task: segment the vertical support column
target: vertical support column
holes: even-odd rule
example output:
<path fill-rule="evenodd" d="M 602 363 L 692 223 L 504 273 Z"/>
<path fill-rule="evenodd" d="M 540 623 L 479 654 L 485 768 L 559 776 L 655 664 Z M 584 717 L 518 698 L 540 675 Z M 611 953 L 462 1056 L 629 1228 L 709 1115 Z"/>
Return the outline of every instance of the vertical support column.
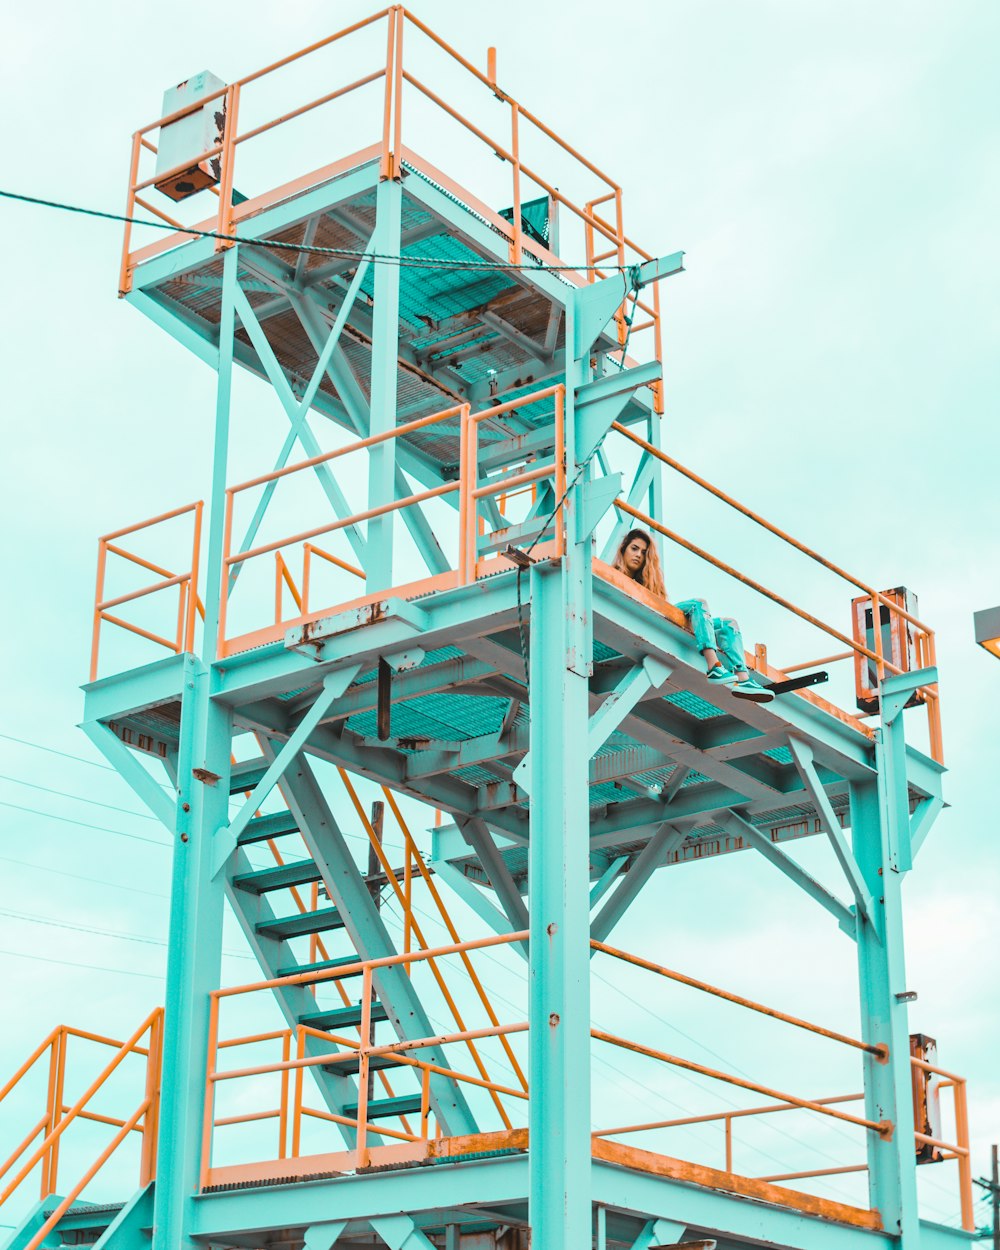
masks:
<path fill-rule="evenodd" d="M 533 1244 L 549 1250 L 578 1250 L 591 1244 L 589 913 L 589 827 L 586 734 L 588 711 L 587 677 L 571 669 L 574 627 L 567 617 L 567 600 L 571 584 L 566 560 L 535 566 L 531 571 L 530 741 L 531 781 L 529 872 L 530 996 L 529 1212 Z"/>
<path fill-rule="evenodd" d="M 873 915 L 880 932 L 858 916 L 857 935 L 863 1040 L 888 1047 L 888 1062 L 866 1054 L 864 1064 L 866 1117 L 875 1120 L 890 1120 L 896 1128 L 890 1140 L 868 1133 L 869 1199 L 881 1214 L 886 1233 L 902 1236 L 901 1250 L 918 1250 L 920 1235 L 917 1199 L 907 1005 L 896 997 L 905 989 L 901 887 L 903 874 L 899 854 L 900 843 L 907 835 L 905 757 L 900 768 L 899 750 L 902 746 L 902 718 L 876 733 L 877 781 L 851 785 L 851 818 L 854 854 L 874 903 Z"/>
<path fill-rule="evenodd" d="M 375 263 L 373 320 L 374 324 L 371 366 L 370 436 L 381 434 L 396 427 L 400 267 L 390 261 Z M 393 545 L 394 513 L 370 519 L 367 526 L 366 585 L 369 592 L 384 589 L 393 585 Z M 372 246 L 376 254 L 392 258 L 400 255 L 402 187 L 398 181 L 387 179 L 377 184 L 376 223 Z M 368 507 L 372 509 L 391 503 L 395 499 L 396 439 L 387 439 L 370 449 Z"/>
<path fill-rule="evenodd" d="M 219 352 L 212 474 L 209 503 L 205 593 L 205 612 L 203 653 L 207 663 L 218 657 L 220 648 L 219 621 L 226 619 L 222 597 L 228 595 L 230 588 L 223 566 L 226 524 L 226 490 L 234 357 L 235 301 L 240 250 L 237 244 L 226 250 L 223 265 L 223 280 L 219 329 Z"/>
<path fill-rule="evenodd" d="M 227 824 L 232 727 L 230 712 L 212 701 L 212 669 L 189 657 L 185 667 L 177 773 L 177 807 L 173 859 L 163 1042 L 162 1091 L 157 1152 L 158 1165 L 154 1201 L 153 1250 L 188 1250 L 195 1245 L 187 1233 L 186 1209 L 199 1184 L 209 1022 L 209 993 L 220 981 L 224 893 L 223 876 L 214 877 L 214 831 Z M 204 653 L 209 663 L 217 653 L 217 628 L 225 586 L 223 559 L 227 469 L 233 361 L 234 306 L 239 248 L 234 246 L 225 252 L 213 469 L 209 516 Z"/>

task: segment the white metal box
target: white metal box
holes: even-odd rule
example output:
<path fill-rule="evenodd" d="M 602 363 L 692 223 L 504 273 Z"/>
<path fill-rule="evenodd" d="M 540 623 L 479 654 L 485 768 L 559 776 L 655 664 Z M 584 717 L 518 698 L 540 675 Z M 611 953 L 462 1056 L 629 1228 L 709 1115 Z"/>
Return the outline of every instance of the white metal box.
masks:
<path fill-rule="evenodd" d="M 164 92 L 162 116 L 168 116 L 196 103 L 204 97 L 215 97 L 180 118 L 160 128 L 157 141 L 156 188 L 173 200 L 180 201 L 219 182 L 221 170 L 221 153 L 204 156 L 222 142 L 225 124 L 225 95 L 215 95 L 227 85 L 211 72 L 203 71 Z"/>

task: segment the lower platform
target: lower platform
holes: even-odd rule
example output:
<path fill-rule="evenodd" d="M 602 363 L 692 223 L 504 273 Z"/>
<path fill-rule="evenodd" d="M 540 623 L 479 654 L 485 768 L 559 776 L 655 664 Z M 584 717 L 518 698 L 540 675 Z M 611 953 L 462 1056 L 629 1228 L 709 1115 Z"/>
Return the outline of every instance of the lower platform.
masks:
<path fill-rule="evenodd" d="M 449 1250 L 529 1250 L 527 1132 L 523 1130 L 429 1143 L 421 1157 L 400 1158 L 398 1148 L 355 1175 L 338 1174 L 354 1155 L 307 1157 L 214 1171 L 207 1189 L 192 1199 L 189 1227 L 195 1241 L 218 1250 L 309 1250 L 321 1244 L 331 1250 L 356 1250 L 360 1247 L 442 1247 Z M 760 1246 L 807 1250 L 906 1250 L 900 1238 L 883 1229 L 877 1213 L 785 1190 L 779 1186 L 718 1171 L 596 1138 L 593 1145 L 594 1250 L 622 1250 L 714 1241 L 719 1250 L 742 1250 Z M 92 1244 L 115 1250 L 142 1244 L 152 1224 L 149 1191 L 127 1204 L 73 1207 L 46 1247 Z M 922 1221 L 920 1250 L 956 1250 L 975 1240 L 974 1235 Z M 18 1250 L 30 1237 L 27 1223 L 4 1247 Z"/>

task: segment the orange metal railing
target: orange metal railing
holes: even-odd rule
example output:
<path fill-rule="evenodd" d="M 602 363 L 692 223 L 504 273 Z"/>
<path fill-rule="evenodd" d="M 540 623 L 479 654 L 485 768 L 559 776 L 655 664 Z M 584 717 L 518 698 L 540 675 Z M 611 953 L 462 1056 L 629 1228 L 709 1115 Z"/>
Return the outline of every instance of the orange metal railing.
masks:
<path fill-rule="evenodd" d="M 713 1113 L 635 1123 L 596 1130 L 592 1136 L 604 1138 L 718 1122 L 724 1126 L 724 1171 L 733 1174 L 733 1127 L 736 1120 L 796 1110 L 817 1113 L 889 1139 L 896 1128 L 888 1119 L 877 1121 L 838 1109 L 841 1104 L 864 1100 L 862 1093 L 808 1099 L 802 1098 L 598 1029 L 591 1029 L 592 1037 L 613 1047 L 776 1100 L 764 1106 L 729 1109 Z M 888 1047 L 872 1044 L 781 1011 L 597 941 L 591 941 L 592 949 L 632 966 L 869 1055 L 881 1063 L 888 1062 Z M 915 1147 L 929 1144 L 939 1150 L 941 1159 L 957 1159 L 962 1228 L 974 1232 L 969 1130 L 965 1079 L 913 1056 L 909 1058 L 913 1067 L 942 1078 L 937 1089 L 953 1089 L 956 1143 L 939 1140 L 913 1129 Z M 861 1164 L 795 1171 L 752 1178 L 765 1182 L 778 1183 L 865 1171 L 868 1164 Z"/>
<path fill-rule="evenodd" d="M 9 1199 L 36 1168 L 40 1168 L 40 1195 L 43 1199 L 57 1192 L 60 1151 L 67 1129 L 83 1121 L 114 1127 L 116 1132 L 26 1245 L 24 1250 L 36 1250 L 116 1150 L 133 1133 L 141 1134 L 139 1185 L 145 1185 L 155 1174 L 160 1081 L 163 1008 L 153 1010 L 125 1042 L 65 1026 L 56 1027 L 0 1090 L 0 1103 L 40 1065 L 48 1062 L 47 1094 L 44 1113 L 0 1167 L 0 1181 L 14 1168 L 16 1172 L 0 1193 L 0 1207 Z M 144 1096 L 132 1112 L 123 1118 L 93 1111 L 93 1100 L 130 1054 L 145 1057 Z M 77 1038 L 96 1046 L 111 1048 L 114 1054 L 82 1094 L 70 1105 L 65 1101 L 67 1058 L 70 1038 Z"/>
<path fill-rule="evenodd" d="M 795 550 L 863 592 L 871 601 L 874 622 L 880 619 L 879 609 L 885 610 L 905 634 L 908 625 L 914 640 L 917 668 L 932 667 L 936 664 L 935 632 L 892 599 L 779 528 L 619 422 L 613 422 L 612 428 L 642 450 L 753 522 Z M 885 656 L 881 628 L 873 629 L 873 647 L 868 646 L 781 595 L 619 498 L 615 502 L 616 508 L 836 640 L 850 649 L 811 663 L 827 664 L 856 657 L 874 662 L 880 683 L 887 675 L 905 671 Z M 943 746 L 938 684 L 920 688 L 918 693 L 926 704 L 931 754 L 938 763 L 943 763 Z M 812 664 L 796 664 L 777 672 L 779 676 L 806 668 Z"/>
<path fill-rule="evenodd" d="M 209 1043 L 202 1154 L 202 1185 L 209 1183 L 215 1127 L 275 1117 L 279 1123 L 279 1150 L 290 1146 L 292 1158 L 300 1155 L 303 1118 L 307 1116 L 355 1128 L 354 1167 L 361 1168 L 371 1164 L 370 1137 L 377 1136 L 410 1143 L 430 1141 L 431 1076 L 487 1090 L 495 1101 L 504 1098 L 527 1101 L 527 1089 L 507 1086 L 482 1075 L 464 1072 L 412 1056 L 409 1052 L 460 1044 L 468 1046 L 488 1038 L 505 1038 L 527 1030 L 527 1023 L 500 1024 L 380 1045 L 371 1040 L 371 1010 L 373 998 L 373 979 L 379 969 L 437 962 L 448 957 L 525 940 L 527 931 L 357 962 L 334 969 L 307 972 L 214 991 L 210 998 Z M 362 1019 L 357 1040 L 299 1025 L 294 1030 L 219 1040 L 220 1006 L 226 999 L 288 986 L 316 986 L 361 974 L 362 980 Z M 389 1058 L 394 1066 L 409 1067 L 421 1077 L 420 1132 L 392 1129 L 371 1122 L 368 1113 L 368 1090 L 372 1058 Z M 357 1060 L 358 1066 L 358 1102 L 355 1116 L 345 1116 L 305 1106 L 304 1071 L 316 1067 L 329 1067 Z M 279 1076 L 279 1108 L 216 1118 L 215 1110 L 216 1090 L 222 1083 L 271 1074 Z M 282 1039 L 282 1059 L 241 1068 L 219 1069 L 218 1057 L 220 1049 Z M 311 1037 L 340 1048 L 318 1054 L 306 1055 L 306 1039 Z M 289 1057 L 293 1031 L 296 1043 L 296 1057 Z M 289 1088 L 288 1074 L 294 1074 L 294 1087 Z"/>
<path fill-rule="evenodd" d="M 91 648 L 90 681 L 96 680 L 98 673 L 99 649 L 102 623 L 107 622 L 177 653 L 194 649 L 196 613 L 201 609 L 197 594 L 203 503 L 199 501 L 152 518 L 146 521 L 114 531 L 100 538 Z M 177 574 L 142 556 L 123 547 L 116 541 L 189 514 L 193 515 L 193 529 L 191 567 L 186 572 Z M 177 586 L 179 593 L 175 635 L 171 637 L 155 633 L 112 613 L 110 609 L 160 594 Z M 109 554 L 157 575 L 161 580 L 130 592 L 106 598 L 105 593 L 108 558 Z"/>
<path fill-rule="evenodd" d="M 277 635 L 280 629 L 301 623 L 317 613 L 310 603 L 312 557 L 319 557 L 354 576 L 363 576 L 363 571 L 342 558 L 316 547 L 312 540 L 457 492 L 457 569 L 408 585 L 410 593 L 467 584 L 503 563 L 502 555 L 480 561 L 477 552 L 479 508 L 485 499 L 509 496 L 549 478 L 559 502 L 565 492 L 564 385 L 557 384 L 475 413 L 468 404 L 457 405 L 228 487 L 225 512 L 223 594 L 219 617 L 219 655 L 225 655 Z M 235 501 L 242 493 L 260 488 L 398 438 L 457 419 L 459 427 L 459 475 L 456 480 L 283 537 L 264 542 L 244 550 L 232 551 Z M 485 422 L 498 420 L 517 408 L 549 399 L 554 400 L 554 450 L 551 461 L 481 479 L 478 465 L 478 429 Z M 234 573 L 255 559 L 275 552 L 275 619 L 273 625 L 234 638 L 227 636 L 229 593 L 235 581 Z M 561 554 L 564 548 L 561 506 L 549 522 L 553 534 L 550 554 Z M 300 590 L 292 577 L 284 552 L 300 545 L 303 568 Z M 294 617 L 283 617 L 284 591 L 289 592 L 298 612 Z"/>
<path fill-rule="evenodd" d="M 129 291 L 135 266 L 193 236 L 187 229 L 217 234 L 216 251 L 231 246 L 238 221 L 275 201 L 370 160 L 379 160 L 381 178 L 399 178 L 404 163 L 421 170 L 462 199 L 470 198 L 440 171 L 430 167 L 403 141 L 404 104 L 411 91 L 434 106 L 510 169 L 511 220 L 477 200 L 474 206 L 508 240 L 511 263 L 521 264 L 526 253 L 539 260 L 559 263 L 552 251 L 524 233 L 519 210 L 529 185 L 568 212 L 581 228 L 585 251 L 584 272 L 568 274 L 577 283 L 599 279 L 598 265 L 610 272 L 652 257 L 625 234 L 622 186 L 497 84 L 494 52 L 484 72 L 401 5 L 392 5 L 144 126 L 133 134 L 125 214 L 130 219 L 139 207 L 178 232 L 133 251 L 133 224 L 125 225 L 119 284 L 122 293 Z M 314 110 L 382 81 L 380 141 L 336 163 L 237 205 L 233 193 L 238 151 L 246 144 Z M 261 101 L 273 87 L 274 72 L 302 63 L 316 53 L 385 23 L 385 60 L 355 80 L 297 103 L 259 125 L 240 130 L 245 90 L 262 83 Z M 153 136 L 169 125 L 220 101 L 225 111 L 221 139 L 173 169 L 143 175 L 140 166 L 159 151 Z M 154 185 L 215 158 L 220 164 L 216 214 L 195 224 L 181 222 L 148 197 Z M 418 51 L 442 53 L 452 78 L 458 70 L 459 92 L 468 104 L 457 108 L 414 71 L 409 54 L 404 64 L 404 34 L 418 39 Z M 556 184 L 566 185 L 561 175 L 549 178 L 523 158 L 527 146 L 547 141 L 557 159 L 568 161 L 571 173 L 595 191 L 580 204 Z M 503 134 L 489 133 L 467 115 L 468 108 L 483 101 L 483 89 L 504 106 Z M 632 336 L 651 328 L 657 360 L 661 358 L 660 306 L 657 293 L 650 302 L 638 301 L 636 307 L 648 320 L 633 323 Z M 623 306 L 617 315 L 620 344 L 628 339 Z M 656 386 L 657 411 L 662 413 L 662 394 Z"/>
<path fill-rule="evenodd" d="M 403 952 L 410 953 L 414 938 L 422 950 L 430 949 L 423 928 L 414 912 L 413 884 L 414 874 L 425 886 L 438 919 L 454 944 L 460 942 L 457 929 L 392 792 L 386 787 L 381 787 L 384 800 L 389 806 L 404 844 L 404 860 L 401 883 L 398 870 L 393 870 L 349 774 L 340 768 L 339 776 L 362 824 L 387 882 L 392 888 L 403 915 Z M 458 1032 L 466 1032 L 465 1020 L 438 960 L 429 957 L 428 965 Z M 492 1025 L 499 1025 L 499 1020 L 468 952 L 463 950 L 459 956 L 466 976 Z M 319 904 L 319 886 L 314 882 L 308 903 L 297 887 L 290 887 L 290 894 L 300 913 L 316 910 Z M 506 1037 L 501 1035 L 500 1040 L 506 1059 L 522 1090 L 527 1090 L 527 1081 L 521 1066 Z M 312 934 L 309 945 L 309 962 L 330 959 L 330 954 L 320 934 Z M 490 1080 L 484 1060 L 474 1042 L 469 1040 L 465 1045 L 482 1079 Z M 275 841 L 269 838 L 266 843 L 278 865 L 283 865 L 285 860 Z M 377 1075 L 388 1096 L 394 1098 L 394 1091 L 386 1073 L 380 1069 Z M 339 979 L 333 983 L 344 1005 L 349 1005 L 350 997 Z M 502 1104 L 494 1094 L 493 1103 L 506 1127 L 511 1127 Z M 406 1116 L 401 1116 L 404 1130 L 409 1131 Z"/>

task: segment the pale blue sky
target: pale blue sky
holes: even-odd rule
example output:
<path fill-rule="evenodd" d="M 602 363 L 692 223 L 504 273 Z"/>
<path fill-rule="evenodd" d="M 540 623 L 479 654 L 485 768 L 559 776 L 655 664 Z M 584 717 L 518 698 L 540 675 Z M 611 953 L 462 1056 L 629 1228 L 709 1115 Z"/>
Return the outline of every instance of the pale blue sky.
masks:
<path fill-rule="evenodd" d="M 886 587 L 904 583 L 920 595 L 921 615 L 938 628 L 950 800 L 906 887 L 914 1027 L 938 1037 L 942 1062 L 970 1077 L 977 1171 L 1000 1132 L 1000 1085 L 994 1067 L 1000 918 L 995 784 L 1000 664 L 972 645 L 972 610 L 1000 602 L 997 245 L 1000 181 L 996 68 L 1000 13 L 996 3 L 753 2 L 540 5 L 512 0 L 488 22 L 485 6 L 429 0 L 416 10 L 479 64 L 497 43 L 500 83 L 623 182 L 629 232 L 656 253 L 686 249 L 688 269 L 666 292 L 667 445 L 675 455 L 830 556 Z M 115 297 L 120 233 L 110 225 L 0 202 L 8 278 L 0 316 L 8 455 L 5 488 L 4 734 L 93 759 L 78 730 L 98 533 L 205 494 L 212 395 L 209 372 Z M 204 67 L 231 79 L 368 12 L 361 2 L 272 6 L 251 0 L 219 19 L 181 18 L 148 4 L 71 5 L 61 2 L 7 14 L 3 71 L 3 188 L 120 211 L 130 131 L 157 115 L 164 87 Z M 10 912 L 163 940 L 164 902 L 42 871 L 44 866 L 162 893 L 166 851 L 3 806 L 0 810 L 0 947 L 5 1001 L 24 1004 L 0 1037 L 0 1078 L 58 1021 L 125 1032 L 160 995 L 161 947 L 34 923 Z M 622 945 L 659 948 L 683 969 L 849 1029 L 856 1019 L 847 943 L 765 866 L 743 855 L 661 876 L 619 934 Z M 135 810 L 138 804 L 113 774 L 10 741 L 0 737 L 0 801 L 157 839 L 155 824 L 30 788 L 24 782 Z M 695 512 L 686 532 L 760 576 L 795 598 L 799 568 Z M 957 1212 L 957 1190 L 942 1166 L 926 1191 L 928 1212 L 943 1219 Z M 12 952 L 152 974 L 90 973 L 13 956 Z M 713 1020 L 686 1014 L 684 1027 L 712 1046 Z M 810 842 L 795 851 L 819 872 L 822 849 Z M 331 158 L 355 147 L 350 134 L 332 134 Z M 230 959 L 226 976 L 246 975 L 248 964 Z"/>

